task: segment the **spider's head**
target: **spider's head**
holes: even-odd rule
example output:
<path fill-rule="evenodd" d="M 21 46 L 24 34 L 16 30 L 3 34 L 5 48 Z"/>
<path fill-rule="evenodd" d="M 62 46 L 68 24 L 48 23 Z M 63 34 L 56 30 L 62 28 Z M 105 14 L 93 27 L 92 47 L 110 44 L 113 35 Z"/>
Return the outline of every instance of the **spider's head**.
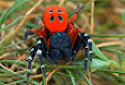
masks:
<path fill-rule="evenodd" d="M 43 21 L 45 26 L 49 31 L 53 33 L 58 32 L 64 32 L 66 30 L 68 23 L 68 14 L 65 9 L 58 6 L 52 6 L 48 8 L 47 8 L 44 13 L 43 16 Z"/>

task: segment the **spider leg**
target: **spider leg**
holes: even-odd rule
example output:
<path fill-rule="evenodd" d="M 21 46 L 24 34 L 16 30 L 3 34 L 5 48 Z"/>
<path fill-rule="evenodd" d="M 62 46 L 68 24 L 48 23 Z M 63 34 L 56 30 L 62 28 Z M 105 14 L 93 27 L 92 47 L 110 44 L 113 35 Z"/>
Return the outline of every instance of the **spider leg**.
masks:
<path fill-rule="evenodd" d="M 90 59 L 89 57 L 90 62 L 92 62 L 92 40 L 88 35 L 83 32 L 82 34 L 81 32 L 82 37 L 86 40 L 89 46 L 89 55 Z"/>
<path fill-rule="evenodd" d="M 85 70 L 87 70 L 87 66 L 88 56 L 88 47 L 87 42 L 81 35 L 80 33 L 79 35 L 81 39 L 81 45 L 84 47 L 85 51 L 84 62 L 84 66 Z"/>
<path fill-rule="evenodd" d="M 25 33 L 24 34 L 23 40 L 26 40 L 28 35 L 30 35 L 34 34 L 31 29 L 27 29 Z"/>
<path fill-rule="evenodd" d="M 77 18 L 78 14 L 79 13 L 83 6 L 83 4 L 81 2 L 77 7 L 70 19 L 70 21 L 67 28 L 66 33 L 69 34 L 72 32 L 73 26 Z"/>
<path fill-rule="evenodd" d="M 40 29 L 41 29 L 45 26 L 44 25 L 39 15 L 37 15 L 35 19 L 36 22 Z"/>
<path fill-rule="evenodd" d="M 87 70 L 87 66 L 88 56 L 88 45 L 86 45 L 85 49 L 85 53 L 84 62 L 84 66 L 85 70 Z"/>
<path fill-rule="evenodd" d="M 31 52 L 29 57 L 28 60 L 28 67 L 27 71 L 30 71 L 31 67 L 31 63 L 33 60 L 35 55 L 36 49 L 35 45 L 34 47 L 31 48 Z M 29 79 L 30 73 L 27 73 L 27 79 Z"/>
<path fill-rule="evenodd" d="M 77 7 L 75 11 L 74 10 L 74 14 L 71 16 L 70 20 L 70 24 L 74 25 L 75 22 L 77 18 L 78 13 L 79 13 L 83 6 L 83 4 L 81 2 Z"/>
<path fill-rule="evenodd" d="M 31 35 L 36 34 L 40 31 L 38 29 L 34 28 L 30 29 L 27 29 L 25 33 L 24 32 L 23 40 L 26 40 L 28 35 Z"/>
<path fill-rule="evenodd" d="M 49 56 L 48 50 L 46 53 L 46 58 L 48 62 L 48 63 L 52 65 L 52 61 L 50 60 L 52 60 Z"/>
<path fill-rule="evenodd" d="M 46 77 L 46 72 L 44 66 L 43 57 L 42 56 L 42 52 L 45 52 L 44 47 L 44 42 L 42 37 L 38 37 L 40 38 L 37 38 L 37 54 L 40 60 L 41 67 L 43 75 L 44 76 Z"/>
<path fill-rule="evenodd" d="M 72 65 L 75 60 L 76 60 L 77 54 L 76 50 L 73 51 L 73 55 L 71 63 Z"/>
<path fill-rule="evenodd" d="M 82 9 L 83 5 L 81 2 L 77 7 L 75 11 L 77 13 Z"/>

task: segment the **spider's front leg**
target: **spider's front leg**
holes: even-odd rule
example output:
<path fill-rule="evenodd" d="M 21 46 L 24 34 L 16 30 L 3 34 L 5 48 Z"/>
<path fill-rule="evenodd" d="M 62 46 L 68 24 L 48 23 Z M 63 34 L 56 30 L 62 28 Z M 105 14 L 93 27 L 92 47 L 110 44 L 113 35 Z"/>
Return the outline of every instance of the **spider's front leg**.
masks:
<path fill-rule="evenodd" d="M 46 77 L 46 72 L 44 67 L 43 56 L 41 55 L 44 55 L 49 63 L 51 64 L 52 63 L 50 58 L 48 54 L 48 51 L 46 51 L 44 42 L 42 37 L 38 37 L 37 40 L 37 47 L 33 47 L 31 50 L 31 51 L 28 61 L 28 67 L 27 71 L 30 71 L 31 67 L 31 63 L 33 60 L 36 52 L 38 56 L 39 57 L 42 71 L 44 77 Z M 27 79 L 29 79 L 30 73 L 27 73 Z"/>
<path fill-rule="evenodd" d="M 44 43 L 43 39 L 44 38 L 40 37 L 38 38 L 37 39 L 37 54 L 40 60 L 41 67 L 42 71 L 44 77 L 46 77 L 46 72 L 44 67 L 43 56 L 42 57 L 43 51 L 45 54 Z"/>
<path fill-rule="evenodd" d="M 40 31 L 36 28 L 31 28 L 33 29 L 27 29 L 25 33 L 24 34 L 23 40 L 26 40 L 28 35 L 38 34 L 39 32 Z M 37 24 L 38 25 L 40 30 L 44 27 L 44 25 L 40 17 L 40 16 L 37 15 L 35 19 Z"/>
<path fill-rule="evenodd" d="M 79 32 L 78 31 L 79 35 L 75 36 L 71 35 L 71 37 L 77 37 L 72 39 L 73 38 L 71 38 L 74 44 L 73 49 L 74 51 L 78 51 L 81 45 L 82 45 L 82 46 L 85 50 L 84 63 L 84 67 L 86 71 L 87 67 L 88 55 L 88 51 L 89 52 L 89 56 L 90 60 L 89 58 L 90 62 L 92 62 L 92 41 L 90 37 L 86 34 L 82 32 L 83 33 Z M 72 62 L 74 62 L 75 58 L 74 56 L 72 59 Z"/>
<path fill-rule="evenodd" d="M 28 59 L 28 67 L 27 71 L 29 72 L 31 68 L 31 62 L 33 61 L 36 51 L 36 47 L 35 46 L 31 48 L 31 52 Z M 27 79 L 29 79 L 30 73 L 27 73 Z"/>

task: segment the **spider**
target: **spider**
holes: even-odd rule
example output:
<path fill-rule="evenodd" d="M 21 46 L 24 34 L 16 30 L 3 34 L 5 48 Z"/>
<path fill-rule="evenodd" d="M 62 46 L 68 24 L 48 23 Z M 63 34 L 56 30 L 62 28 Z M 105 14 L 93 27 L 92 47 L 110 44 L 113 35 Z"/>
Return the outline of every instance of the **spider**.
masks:
<path fill-rule="evenodd" d="M 26 39 L 28 35 L 35 34 L 39 35 L 38 36 L 37 41 L 37 46 L 35 46 L 31 48 L 31 52 L 28 59 L 28 67 L 27 71 L 30 71 L 31 67 L 31 62 L 33 61 L 35 54 L 35 52 L 38 56 L 39 57 L 42 71 L 44 77 L 46 77 L 46 72 L 44 66 L 43 56 L 46 58 L 49 64 L 52 64 L 53 61 L 55 64 L 59 64 L 60 62 L 60 60 L 65 60 L 63 61 L 67 62 L 71 60 L 71 65 L 76 60 L 77 52 L 81 46 L 85 49 L 84 64 L 85 71 L 87 69 L 87 65 L 88 55 L 89 53 L 90 61 L 91 63 L 92 61 L 92 41 L 90 37 L 86 34 L 79 28 L 73 28 L 75 22 L 77 18 L 78 13 L 79 13 L 83 6 L 83 5 L 81 2 L 77 7 L 70 19 L 70 21 L 68 18 L 68 14 L 65 9 L 58 6 L 51 6 L 47 8 L 43 14 L 42 21 L 40 17 L 41 16 L 36 16 L 36 23 L 38 24 L 39 28 L 40 29 L 34 28 L 27 30 L 24 34 L 24 38 L 23 36 L 24 41 Z M 27 79 L 29 79 L 30 73 L 27 73 Z M 69 22 L 67 21 L 69 20 Z"/>

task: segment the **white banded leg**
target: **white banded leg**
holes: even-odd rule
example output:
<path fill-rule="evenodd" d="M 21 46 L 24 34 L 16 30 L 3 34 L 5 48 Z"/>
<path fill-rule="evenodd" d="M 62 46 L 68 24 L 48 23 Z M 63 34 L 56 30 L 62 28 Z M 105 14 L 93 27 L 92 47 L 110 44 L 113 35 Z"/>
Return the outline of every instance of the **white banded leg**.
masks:
<path fill-rule="evenodd" d="M 32 47 L 31 50 L 31 52 L 28 59 L 28 67 L 27 71 L 29 72 L 31 68 L 31 63 L 33 60 L 35 55 L 36 49 L 36 47 Z M 29 79 L 30 73 L 27 73 L 27 79 Z"/>
<path fill-rule="evenodd" d="M 87 66 L 88 56 L 88 46 L 87 41 L 83 38 L 82 34 L 79 34 L 79 35 L 81 39 L 81 43 L 85 50 L 84 62 L 84 66 L 85 70 L 87 70 Z"/>
<path fill-rule="evenodd" d="M 37 40 L 37 54 L 40 60 L 41 67 L 43 75 L 44 76 L 46 77 L 46 70 L 45 72 L 44 64 L 42 56 L 42 50 L 44 49 L 43 44 L 43 38 L 41 37 L 40 36 Z"/>
<path fill-rule="evenodd" d="M 87 66 L 88 56 L 88 45 L 86 45 L 85 50 L 84 62 L 84 66 L 85 70 L 87 70 Z"/>
<path fill-rule="evenodd" d="M 89 53 L 90 59 L 89 59 L 92 63 L 92 42 L 91 38 L 88 39 L 89 49 Z"/>
<path fill-rule="evenodd" d="M 91 63 L 92 61 L 92 41 L 90 37 L 89 38 L 88 34 L 83 33 L 81 34 L 82 36 L 87 42 L 89 46 L 89 59 Z"/>

